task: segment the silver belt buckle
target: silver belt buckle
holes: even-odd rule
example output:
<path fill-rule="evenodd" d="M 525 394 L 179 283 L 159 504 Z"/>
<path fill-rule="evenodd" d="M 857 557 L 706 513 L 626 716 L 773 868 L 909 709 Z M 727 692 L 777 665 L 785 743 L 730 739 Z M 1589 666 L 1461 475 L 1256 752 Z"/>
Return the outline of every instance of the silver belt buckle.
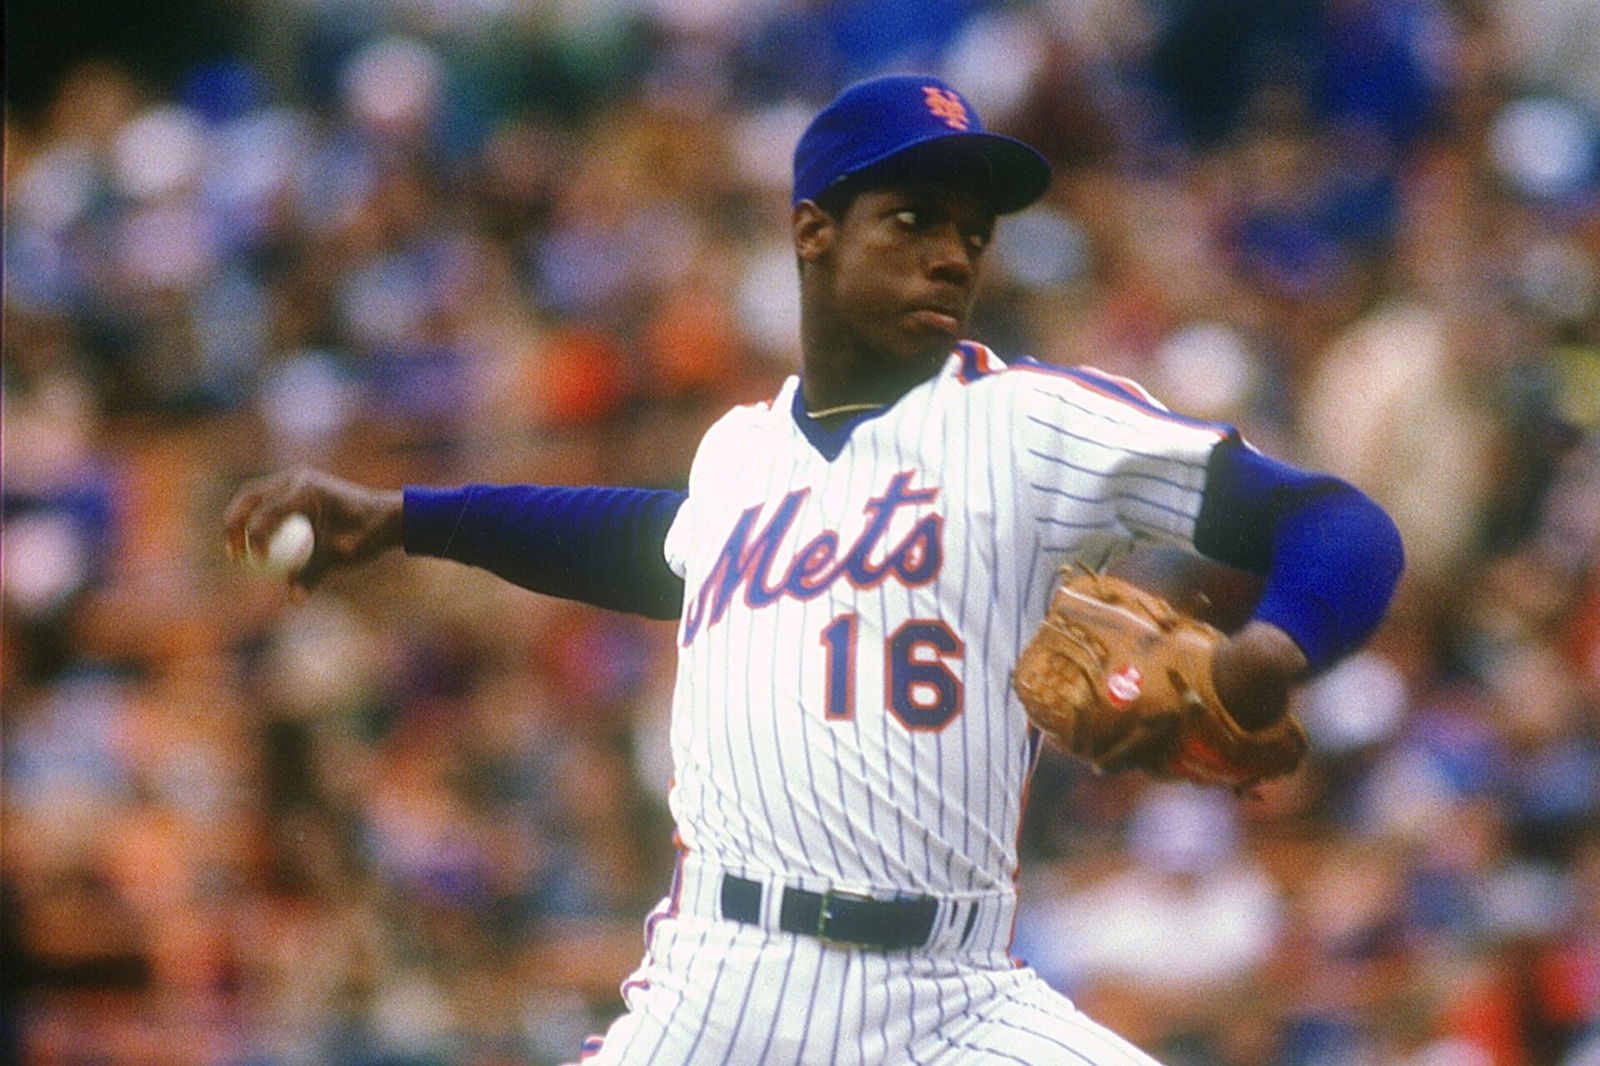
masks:
<path fill-rule="evenodd" d="M 843 899 L 866 902 L 870 902 L 872 897 L 858 894 L 836 891 L 830 887 L 822 891 L 815 936 L 826 943 L 844 946 L 855 946 L 853 941 L 837 941 L 828 936 L 827 929 L 833 915 L 831 907 L 834 899 Z"/>

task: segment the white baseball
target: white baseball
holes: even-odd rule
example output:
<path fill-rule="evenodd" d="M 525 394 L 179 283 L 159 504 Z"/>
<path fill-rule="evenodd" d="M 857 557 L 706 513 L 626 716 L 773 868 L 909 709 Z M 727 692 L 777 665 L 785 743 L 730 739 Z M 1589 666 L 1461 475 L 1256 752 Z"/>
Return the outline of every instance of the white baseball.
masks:
<path fill-rule="evenodd" d="M 306 565 L 313 553 L 315 538 L 313 525 L 306 515 L 296 512 L 288 515 L 278 526 L 270 537 L 264 554 L 248 556 L 259 571 L 276 576 L 284 576 L 296 573 Z"/>

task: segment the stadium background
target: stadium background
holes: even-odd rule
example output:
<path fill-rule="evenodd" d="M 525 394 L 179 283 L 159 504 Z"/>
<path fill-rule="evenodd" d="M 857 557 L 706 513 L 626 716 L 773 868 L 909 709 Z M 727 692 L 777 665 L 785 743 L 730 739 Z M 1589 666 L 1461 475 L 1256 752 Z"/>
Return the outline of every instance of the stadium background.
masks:
<path fill-rule="evenodd" d="M 1083 1005 L 1175 1066 L 1594 1066 L 1600 1055 L 1600 9 L 1590 0 L 557 0 L 193 0 L 138 5 L 18 0 L 6 4 L 4 462 L 3 1060 L 50 1066 L 486 1066 L 563 1061 L 610 1014 L 672 860 L 661 751 L 673 646 L 669 628 L 543 600 L 448 564 L 387 560 L 298 604 L 222 559 L 219 513 L 240 478 L 295 462 L 386 485 L 482 480 L 677 484 L 701 429 L 727 404 L 761 396 L 795 367 L 793 267 L 785 230 L 788 149 L 808 112 L 852 78 L 891 68 L 936 69 L 971 93 L 991 124 L 1035 141 L 1059 168 L 1049 202 L 1003 225 L 975 333 L 1003 350 L 1132 374 L 1177 408 L 1234 420 L 1270 451 L 1348 476 L 1391 508 L 1409 539 L 1410 569 L 1392 617 L 1370 649 L 1312 685 L 1300 706 L 1318 751 L 1309 769 L 1251 804 L 1125 778 L 1095 779 L 1047 755 L 1027 817 L 1017 950 Z"/>

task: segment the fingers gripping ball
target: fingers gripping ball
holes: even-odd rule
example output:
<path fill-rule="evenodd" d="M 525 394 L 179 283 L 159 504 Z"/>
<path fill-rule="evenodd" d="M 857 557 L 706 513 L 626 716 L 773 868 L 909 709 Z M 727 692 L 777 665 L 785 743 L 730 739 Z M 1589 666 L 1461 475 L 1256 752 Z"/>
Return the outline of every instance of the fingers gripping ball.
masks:
<path fill-rule="evenodd" d="M 315 545 L 315 531 L 310 519 L 304 514 L 296 512 L 288 515 L 274 530 L 262 552 L 258 553 L 247 546 L 245 557 L 252 567 L 263 574 L 277 577 L 295 575 L 310 561 Z"/>
<path fill-rule="evenodd" d="M 1212 682 L 1211 661 L 1217 645 L 1227 639 L 1219 629 L 1175 609 L 1168 601 L 1121 579 L 1065 568 L 1053 592 L 1044 621 L 1018 660 L 1012 684 L 1033 723 L 1063 749 L 1102 771 L 1137 769 L 1154 775 L 1241 790 L 1296 769 L 1308 748 L 1305 733 L 1290 715 L 1266 729 L 1252 731 L 1241 728 L 1219 698 Z"/>

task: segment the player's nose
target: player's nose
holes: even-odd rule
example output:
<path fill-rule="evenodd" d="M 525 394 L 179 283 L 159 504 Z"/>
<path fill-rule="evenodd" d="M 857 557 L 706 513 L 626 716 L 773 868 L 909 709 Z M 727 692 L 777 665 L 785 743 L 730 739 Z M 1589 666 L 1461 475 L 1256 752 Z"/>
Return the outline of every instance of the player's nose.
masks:
<path fill-rule="evenodd" d="M 929 234 L 925 255 L 927 268 L 930 275 L 938 280 L 965 286 L 971 283 L 977 267 L 977 252 L 972 243 L 957 225 L 941 226 Z"/>

